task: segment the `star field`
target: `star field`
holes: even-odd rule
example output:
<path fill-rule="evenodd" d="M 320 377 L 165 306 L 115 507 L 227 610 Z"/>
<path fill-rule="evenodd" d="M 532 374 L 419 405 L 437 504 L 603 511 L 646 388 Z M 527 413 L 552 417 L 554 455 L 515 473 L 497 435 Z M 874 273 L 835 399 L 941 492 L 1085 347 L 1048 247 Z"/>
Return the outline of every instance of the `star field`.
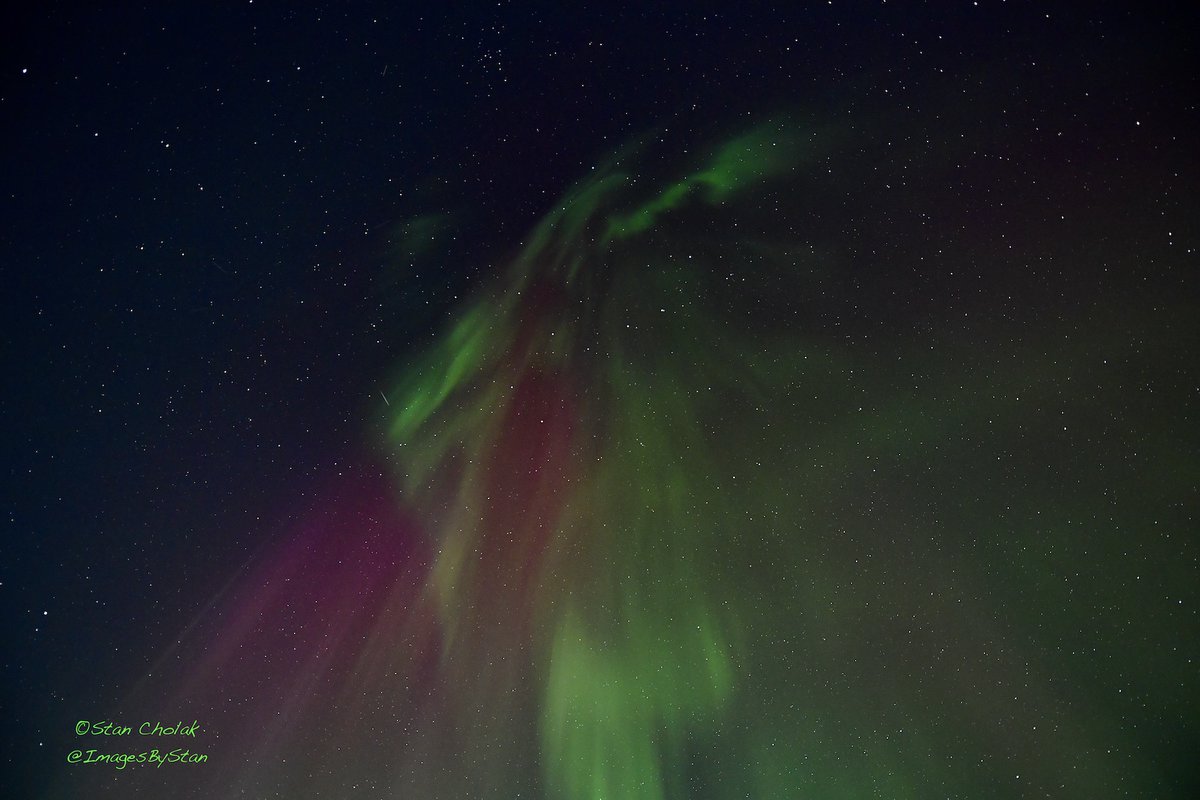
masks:
<path fill-rule="evenodd" d="M 10 20 L 0 61 L 4 313 L 2 617 L 5 797 L 444 797 L 449 798 L 1192 797 L 1198 736 L 1196 347 L 1197 175 L 1194 15 L 1101 4 L 1078 10 L 979 1 L 918 9 L 888 2 L 777 9 L 658 4 L 277 7 L 31 8 Z M 75 733 L 77 722 L 199 724 L 185 744 L 208 761 L 152 768 L 66 761 L 78 746 L 135 752 L 161 742 Z"/>

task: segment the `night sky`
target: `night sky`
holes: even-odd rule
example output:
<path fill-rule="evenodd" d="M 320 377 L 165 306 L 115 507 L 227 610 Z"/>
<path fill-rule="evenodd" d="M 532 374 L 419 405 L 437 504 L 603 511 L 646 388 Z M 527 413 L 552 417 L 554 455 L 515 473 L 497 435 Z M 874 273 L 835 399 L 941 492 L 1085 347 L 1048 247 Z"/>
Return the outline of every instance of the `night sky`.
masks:
<path fill-rule="evenodd" d="M 7 798 L 546 798 L 552 800 L 723 800 L 727 798 L 1186 798 L 1200 795 L 1199 325 L 1200 109 L 1194 14 L 1107 4 L 979 3 L 701 4 L 238 4 L 87 7 L 48 3 L 6 14 L 0 50 L 3 500 L 0 794 Z M 206 761 L 120 764 L 102 757 L 180 749 Z M 141 735 L 152 722 L 199 724 L 194 736 Z"/>

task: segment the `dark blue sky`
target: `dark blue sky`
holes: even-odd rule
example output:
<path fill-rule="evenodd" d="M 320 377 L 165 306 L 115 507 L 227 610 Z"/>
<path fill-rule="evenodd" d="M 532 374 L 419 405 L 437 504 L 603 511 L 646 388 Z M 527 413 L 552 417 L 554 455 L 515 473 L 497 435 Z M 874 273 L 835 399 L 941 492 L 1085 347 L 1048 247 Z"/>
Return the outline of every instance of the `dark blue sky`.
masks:
<path fill-rule="evenodd" d="M 1086 11 L 1008 3 L 813 5 L 803 10 L 699 4 L 332 4 L 327 8 L 245 1 L 218 6 L 86 7 L 49 3 L 6 14 L 0 58 L 0 268 L 3 272 L 0 593 L 6 730 L 2 769 L 24 791 L 47 775 L 48 719 L 112 703 L 229 577 L 363 447 L 379 390 L 399 360 L 428 339 L 457 297 L 498 268 L 555 199 L 615 146 L 659 124 L 683 138 L 740 115 L 781 106 L 833 120 L 872 144 L 872 159 L 847 170 L 901 175 L 912 163 L 950 163 L 989 150 L 994 160 L 971 160 L 964 178 L 996 191 L 945 196 L 945 205 L 1010 225 L 1003 187 L 1041 173 L 1046 210 L 1098 195 L 1140 204 L 1132 214 L 1192 236 L 1196 146 L 1195 21 L 1090 4 Z M 1025 305 L 1043 310 L 1083 293 L 1160 282 L 1168 295 L 1179 276 L 1158 270 L 1153 254 L 1141 268 L 1096 282 L 1060 264 Z M 448 221 L 431 256 L 409 260 L 393 246 L 397 223 L 430 213 Z M 866 265 L 856 277 L 864 308 L 886 309 L 900 281 Z M 896 157 L 886 156 L 890 131 L 873 129 L 885 110 L 934 140 L 897 140 Z M 1119 219 L 1095 218 L 1071 236 L 1102 252 Z M 921 294 L 929 304 L 967 296 L 959 276 Z M 1143 226 L 1119 233 L 1125 243 L 1163 238 Z M 1057 235 L 1041 221 L 1023 230 L 1047 243 Z M 981 265 L 981 285 L 995 288 L 1004 278 Z M 930 97 L 941 98 L 937 119 L 921 116 Z"/>

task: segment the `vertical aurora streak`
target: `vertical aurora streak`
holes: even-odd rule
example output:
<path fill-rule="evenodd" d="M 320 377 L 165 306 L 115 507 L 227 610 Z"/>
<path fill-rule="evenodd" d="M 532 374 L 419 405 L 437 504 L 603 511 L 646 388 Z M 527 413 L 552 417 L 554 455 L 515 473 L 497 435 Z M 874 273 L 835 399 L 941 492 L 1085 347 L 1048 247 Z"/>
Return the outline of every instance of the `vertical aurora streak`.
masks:
<path fill-rule="evenodd" d="M 406 497 L 427 498 L 426 514 L 453 509 L 434 526 L 443 535 L 432 581 L 447 632 L 446 659 L 488 672 L 475 677 L 489 694 L 516 678 L 511 666 L 519 659 L 537 701 L 544 783 L 551 796 L 567 798 L 663 798 L 683 791 L 682 757 L 690 737 L 711 730 L 731 698 L 741 656 L 735 643 L 743 610 L 717 555 L 738 524 L 722 501 L 726 467 L 704 433 L 726 405 L 771 378 L 739 358 L 715 358 L 740 346 L 726 324 L 705 312 L 712 298 L 696 263 L 653 241 L 659 219 L 684 206 L 711 207 L 763 186 L 797 163 L 800 155 L 786 127 L 766 124 L 718 149 L 714 159 L 666 188 L 644 187 L 618 167 L 582 185 L 535 232 L 500 287 L 463 313 L 449 337 L 396 395 L 409 398 L 390 429 L 401 460 L 408 466 Z M 436 471 L 452 469 L 450 486 L 439 485 Z"/>

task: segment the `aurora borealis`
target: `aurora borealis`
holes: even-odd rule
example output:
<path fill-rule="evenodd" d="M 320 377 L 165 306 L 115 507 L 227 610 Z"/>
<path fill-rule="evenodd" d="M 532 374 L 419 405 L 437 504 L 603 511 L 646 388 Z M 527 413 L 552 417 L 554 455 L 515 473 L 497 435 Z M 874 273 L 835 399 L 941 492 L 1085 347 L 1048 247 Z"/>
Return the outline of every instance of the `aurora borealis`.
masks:
<path fill-rule="evenodd" d="M 549 18 L 510 9 L 481 13 L 463 28 L 506 43 L 482 48 L 472 101 L 417 47 L 401 69 L 340 47 L 381 23 L 392 44 L 457 42 L 437 12 L 416 32 L 385 13 L 334 23 L 255 18 L 346 56 L 322 78 L 292 77 L 303 114 L 332 97 L 317 139 L 298 115 L 275 142 L 306 140 L 292 161 L 254 148 L 185 181 L 215 187 L 263 159 L 301 182 L 274 186 L 281 229 L 334 240 L 318 257 L 299 238 L 290 253 L 311 267 L 252 267 L 272 221 L 263 210 L 245 246 L 200 244 L 244 229 L 187 200 L 208 231 L 163 253 L 198 250 L 209 271 L 110 272 L 127 287 L 81 336 L 123 362 L 159 356 L 204 388 L 167 399 L 193 412 L 180 423 L 149 422 L 150 400 L 109 410 L 102 436 L 135 443 L 117 460 L 85 436 L 27 440 L 57 453 L 72 480 L 43 497 L 15 466 L 10 526 L 94 519 L 61 536 L 59 567 L 31 542 L 15 553 L 0 591 L 55 594 L 64 609 L 29 630 L 10 620 L 9 686 L 25 797 L 358 798 L 612 800 L 1190 797 L 1200 784 L 1193 753 L 1200 738 L 1196 393 L 1196 107 L 1176 69 L 1192 50 L 1157 21 L 1106 11 L 1061 22 L 1022 8 L 908 17 L 874 9 L 716 15 L 726 36 L 699 48 L 671 38 L 676 23 L 704 42 L 710 16 L 680 10 L 679 22 Z M 208 760 L 158 766 L 66 763 L 73 747 L 130 753 L 163 743 L 74 732 L 77 719 L 96 731 L 158 719 L 196 732 L 184 744 Z M 381 197 L 374 223 L 331 223 L 325 200 L 341 182 Z M 558 54 L 554 30 L 597 64 L 605 81 L 528 66 Z M 105 391 L 148 399 L 171 370 L 152 366 Z M 30 368 L 10 409 L 63 403 Z M 255 123 L 258 104 L 242 97 L 229 129 Z M 228 368 L 219 358 L 249 336 L 260 343 Z M 138 298 L 177 296 L 187 299 L 144 313 Z M 244 188 L 222 202 L 255 204 L 260 189 Z M 681 70 L 662 71 L 648 34 Z M 359 94 L 398 81 L 385 103 Z M 26 306 L 62 314 L 34 289 Z"/>

